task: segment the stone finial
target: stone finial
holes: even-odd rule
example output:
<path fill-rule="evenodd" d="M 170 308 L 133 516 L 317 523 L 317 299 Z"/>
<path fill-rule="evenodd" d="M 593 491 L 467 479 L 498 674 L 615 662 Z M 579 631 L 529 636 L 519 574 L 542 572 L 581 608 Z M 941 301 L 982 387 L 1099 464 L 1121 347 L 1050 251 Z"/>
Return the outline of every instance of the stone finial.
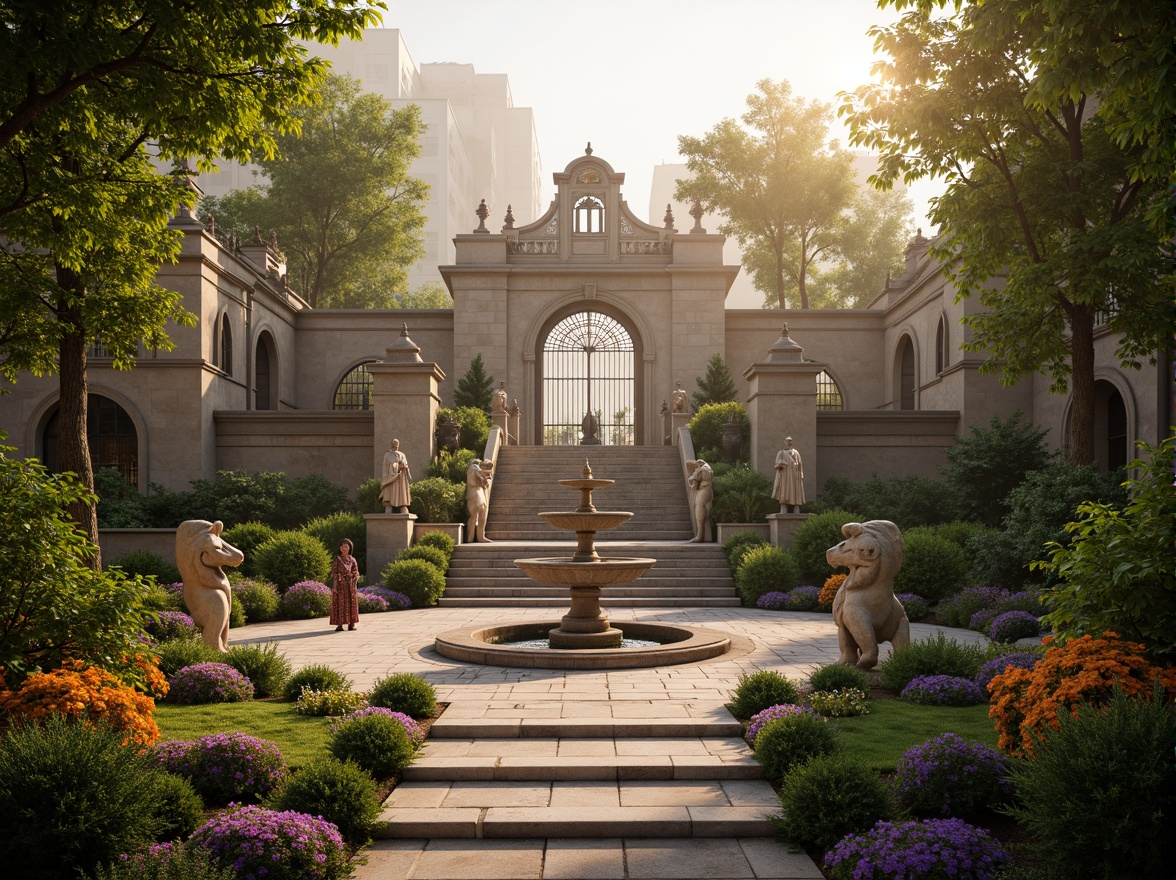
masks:
<path fill-rule="evenodd" d="M 398 339 L 386 349 L 385 363 L 418 363 L 423 362 L 420 356 L 420 347 L 409 338 L 407 325 L 402 323 L 402 329 Z"/>
<path fill-rule="evenodd" d="M 706 229 L 701 226 L 701 219 L 704 213 L 702 206 L 698 201 L 694 201 L 689 213 L 695 219 L 694 225 L 690 231 L 693 234 L 706 234 Z"/>
<path fill-rule="evenodd" d="M 262 245 L 265 243 L 262 236 L 259 226 L 255 225 L 254 234 L 253 238 L 250 243 L 253 245 Z"/>
<path fill-rule="evenodd" d="M 275 253 L 279 251 L 279 244 L 276 229 L 271 229 L 270 234 L 269 246 Z"/>
<path fill-rule="evenodd" d="M 661 407 L 660 412 L 663 416 L 668 413 L 669 409 L 667 400 L 663 400 Z"/>
<path fill-rule="evenodd" d="M 590 140 L 587 144 L 585 151 L 585 155 L 590 156 L 594 153 L 593 152 Z"/>
<path fill-rule="evenodd" d="M 512 211 L 512 207 L 509 203 L 504 220 L 504 224 L 501 231 L 513 230 L 514 228 L 515 219 Z"/>
<path fill-rule="evenodd" d="M 666 212 L 664 218 L 664 228 L 669 231 L 676 232 L 674 225 L 674 217 L 673 217 L 671 204 L 667 203 Z"/>
<path fill-rule="evenodd" d="M 588 459 L 586 459 L 584 467 L 582 473 L 583 478 L 588 479 L 592 478 L 592 471 Z"/>
<path fill-rule="evenodd" d="M 210 213 L 208 216 L 208 220 L 206 224 L 206 228 L 209 234 L 215 238 L 217 235 L 217 228 L 214 215 Z"/>
<path fill-rule="evenodd" d="M 472 232 L 487 234 L 490 233 L 485 224 L 485 220 L 489 215 L 489 209 L 484 198 L 483 198 L 475 212 L 479 219 L 479 226 Z"/>
<path fill-rule="evenodd" d="M 780 338 L 770 347 L 767 361 L 775 363 L 801 363 L 803 348 L 790 338 L 788 324 L 784 323 Z"/>

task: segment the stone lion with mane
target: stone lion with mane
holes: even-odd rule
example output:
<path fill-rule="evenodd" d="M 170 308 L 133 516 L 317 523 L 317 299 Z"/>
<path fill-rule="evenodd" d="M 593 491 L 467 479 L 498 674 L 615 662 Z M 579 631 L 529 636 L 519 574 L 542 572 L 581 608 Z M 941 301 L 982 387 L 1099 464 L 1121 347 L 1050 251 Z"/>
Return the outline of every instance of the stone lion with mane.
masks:
<path fill-rule="evenodd" d="M 223 522 L 217 521 L 190 520 L 181 523 L 176 532 L 176 563 L 183 580 L 183 596 L 193 621 L 202 628 L 204 643 L 222 652 L 226 651 L 231 607 L 231 586 L 223 571 L 224 566 L 239 566 L 244 560 L 243 552 L 222 540 Z"/>
<path fill-rule="evenodd" d="M 894 577 L 902 565 L 903 545 L 901 533 L 894 523 L 882 519 L 862 523 L 848 523 L 840 529 L 846 540 L 827 550 L 826 559 L 833 567 L 849 567 L 849 574 L 836 595 L 833 606 L 833 617 L 838 629 L 839 663 L 869 670 L 877 664 L 880 642 L 890 641 L 893 650 L 910 643 L 909 622 L 904 609 L 893 593 Z"/>

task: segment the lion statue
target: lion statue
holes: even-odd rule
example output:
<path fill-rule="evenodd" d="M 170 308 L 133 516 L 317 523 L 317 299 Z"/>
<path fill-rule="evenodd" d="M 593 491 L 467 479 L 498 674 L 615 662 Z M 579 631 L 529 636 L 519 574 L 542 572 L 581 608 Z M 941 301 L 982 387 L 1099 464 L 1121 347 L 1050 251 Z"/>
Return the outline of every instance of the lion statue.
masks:
<path fill-rule="evenodd" d="M 222 652 L 226 651 L 231 607 L 231 586 L 223 571 L 224 566 L 239 566 L 244 560 L 243 553 L 222 539 L 223 523 L 219 521 L 189 520 L 181 523 L 176 532 L 176 563 L 183 581 L 183 596 L 193 621 L 202 628 L 204 643 Z"/>
<path fill-rule="evenodd" d="M 833 617 L 838 629 L 839 663 L 869 670 L 877 664 L 880 642 L 889 641 L 894 650 L 910 643 L 909 622 L 904 609 L 893 593 L 894 577 L 902 565 L 903 545 L 901 533 L 894 523 L 882 519 L 862 523 L 848 523 L 840 529 L 846 540 L 827 550 L 826 559 L 833 567 L 849 567 L 849 574 L 836 595 L 833 606 Z"/>

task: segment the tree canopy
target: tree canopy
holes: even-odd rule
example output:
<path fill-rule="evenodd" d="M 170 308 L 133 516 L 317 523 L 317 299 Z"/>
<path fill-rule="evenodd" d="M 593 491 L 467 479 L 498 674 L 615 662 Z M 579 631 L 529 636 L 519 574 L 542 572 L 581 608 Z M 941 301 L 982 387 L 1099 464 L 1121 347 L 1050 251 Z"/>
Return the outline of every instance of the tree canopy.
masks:
<path fill-rule="evenodd" d="M 932 203 L 931 218 L 944 233 L 933 248 L 962 297 L 975 296 L 984 310 L 965 319 L 973 331 L 966 348 L 989 354 L 983 368 L 1010 383 L 1039 371 L 1051 376 L 1053 392 L 1072 390 L 1068 454 L 1075 465 L 1094 460 L 1094 330 L 1103 323 L 1120 335 L 1117 354 L 1124 366 L 1139 366 L 1141 358 L 1170 343 L 1176 319 L 1172 296 L 1173 264 L 1164 251 L 1172 234 L 1171 217 L 1156 226 L 1167 193 L 1151 157 L 1164 148 L 1153 136 L 1155 101 L 1130 101 L 1155 63 L 1156 33 L 1167 31 L 1169 58 L 1174 27 L 1167 3 L 1128 2 L 1127 33 L 1090 4 L 1076 0 L 995 0 L 968 5 L 934 1 L 882 0 L 906 10 L 897 24 L 873 29 L 877 48 L 890 58 L 875 66 L 882 79 L 844 96 L 841 110 L 851 125 L 851 141 L 880 151 L 879 185 L 939 176 L 948 183 L 943 195 Z M 1119 37 L 1085 35 L 1073 47 L 1056 37 L 1059 28 L 1085 33 L 1088 27 L 1107 27 Z"/>
<path fill-rule="evenodd" d="M 455 407 L 473 407 L 489 413 L 491 408 L 492 396 L 495 381 L 493 375 L 486 372 L 485 365 L 480 352 L 475 357 L 464 375 L 456 384 L 454 395 Z"/>
<path fill-rule="evenodd" d="M 696 378 L 697 390 L 692 395 L 692 406 L 696 411 L 705 405 L 738 401 L 738 390 L 731 372 L 720 354 L 715 352 L 708 362 L 705 376 Z"/>
<path fill-rule="evenodd" d="M 422 209 L 429 186 L 408 174 L 411 163 L 419 156 L 423 125 L 417 104 L 396 110 L 380 95 L 361 92 L 359 83 L 348 76 L 329 75 L 317 93 L 315 103 L 298 108 L 294 114 L 300 124 L 296 132 L 276 134 L 277 154 L 258 162 L 269 183 L 202 201 L 201 212 L 214 214 L 218 227 L 244 238 L 256 228 L 275 231 L 280 245 L 289 258 L 292 285 L 314 307 L 366 308 L 395 306 L 394 296 L 406 294 L 407 268 L 424 254 L 420 235 L 426 219 Z"/>

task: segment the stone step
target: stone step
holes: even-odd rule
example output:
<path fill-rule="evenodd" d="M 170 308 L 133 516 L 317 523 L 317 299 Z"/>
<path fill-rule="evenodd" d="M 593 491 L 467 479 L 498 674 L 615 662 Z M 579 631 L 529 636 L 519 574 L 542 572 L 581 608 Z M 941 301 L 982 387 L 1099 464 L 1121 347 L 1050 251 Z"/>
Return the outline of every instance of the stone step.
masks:
<path fill-rule="evenodd" d="M 715 597 L 667 596 L 656 597 L 601 599 L 599 604 L 603 608 L 692 608 L 739 607 L 742 603 L 739 597 Z M 569 600 L 566 596 L 562 599 L 550 598 L 522 598 L 473 596 L 461 598 L 447 598 L 443 595 L 438 601 L 439 607 L 512 607 L 516 608 L 531 607 L 562 609 L 566 611 L 569 607 Z"/>
<path fill-rule="evenodd" d="M 470 577 L 466 578 L 448 578 L 445 595 L 452 597 L 463 595 L 488 595 L 529 597 L 562 596 L 566 599 L 568 592 L 567 588 L 554 585 L 539 584 L 525 577 L 517 578 L 489 578 Z M 719 578 L 675 578 L 652 579 L 648 581 L 642 578 L 627 586 L 602 587 L 601 598 L 631 598 L 643 596 L 659 596 L 668 591 L 681 594 L 722 596 L 729 596 L 731 591 L 729 583 Z"/>
<path fill-rule="evenodd" d="M 464 716 L 452 707 L 431 724 L 428 740 L 457 739 L 605 739 L 639 738 L 676 739 L 712 738 L 727 739 L 741 737 L 741 724 L 724 709 L 707 713 L 707 717 L 635 718 L 588 717 L 554 718 L 525 717 L 521 708 L 517 717 L 500 717 L 492 719 Z"/>

